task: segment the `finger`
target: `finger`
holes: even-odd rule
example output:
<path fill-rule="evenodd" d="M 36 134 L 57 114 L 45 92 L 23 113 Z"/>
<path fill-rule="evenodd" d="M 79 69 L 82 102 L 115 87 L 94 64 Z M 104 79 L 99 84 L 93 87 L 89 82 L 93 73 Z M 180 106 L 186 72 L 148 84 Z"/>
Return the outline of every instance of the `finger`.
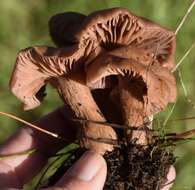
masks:
<path fill-rule="evenodd" d="M 164 186 L 161 190 L 169 190 L 173 185 L 174 181 L 176 178 L 176 171 L 174 167 L 175 166 L 171 166 L 167 175 L 167 181 Z"/>
<path fill-rule="evenodd" d="M 64 188 L 68 190 L 102 190 L 105 182 L 107 170 L 106 163 L 102 156 L 96 153 L 89 151 L 88 151 L 77 161 L 75 165 L 67 171 L 67 172 L 60 180 L 56 185 L 56 187 L 59 187 Z"/>
<path fill-rule="evenodd" d="M 28 128 L 22 128 L 8 139 L 5 144 L 0 147 L 0 154 L 3 155 L 15 154 L 35 148 L 40 150 L 35 154 L 31 155 L 25 154 L 27 155 L 20 155 L 12 157 L 0 161 L 0 179 L 5 179 L 0 181 L 0 185 L 7 183 L 10 187 L 13 187 L 17 184 L 15 179 L 13 183 L 9 183 L 10 176 L 17 176 L 16 178 L 20 181 L 19 183 L 21 186 L 40 171 L 41 168 L 43 167 L 47 160 L 48 155 L 54 153 L 59 149 L 64 146 L 63 142 L 59 143 L 59 141 L 47 136 L 47 135 Z M 39 126 L 52 131 L 72 140 L 75 138 L 76 133 L 72 123 L 68 120 L 66 115 L 66 111 L 64 107 L 62 107 L 40 119 L 35 123 Z"/>

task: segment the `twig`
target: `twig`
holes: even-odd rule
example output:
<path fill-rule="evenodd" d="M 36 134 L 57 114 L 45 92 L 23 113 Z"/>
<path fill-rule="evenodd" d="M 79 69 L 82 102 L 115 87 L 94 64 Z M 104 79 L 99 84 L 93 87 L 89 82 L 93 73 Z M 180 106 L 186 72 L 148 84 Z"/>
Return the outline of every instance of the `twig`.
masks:
<path fill-rule="evenodd" d="M 193 137 L 194 135 L 195 137 L 195 129 L 194 129 L 180 133 L 176 133 L 175 137 L 174 135 L 173 137 L 177 139 L 181 139 L 181 138 L 185 139 L 189 139 Z"/>
<path fill-rule="evenodd" d="M 193 1 L 187 11 L 180 23 L 175 31 L 175 35 L 177 35 L 177 34 L 186 20 L 188 16 L 192 10 L 195 4 L 195 0 L 193 0 Z"/>
<path fill-rule="evenodd" d="M 113 145 L 117 147 L 121 147 L 118 145 L 118 141 L 116 140 L 110 139 L 100 138 L 94 139 L 96 138 L 89 137 L 87 136 L 86 138 L 93 141 L 97 142 L 102 143 Z"/>
<path fill-rule="evenodd" d="M 130 126 L 126 125 L 122 125 L 108 122 L 95 121 L 91 120 L 82 119 L 78 118 L 80 119 L 71 119 L 74 121 L 86 123 L 88 122 L 102 125 L 107 125 L 117 129 L 127 129 L 127 128 L 131 130 L 145 131 L 146 129 L 144 127 L 152 122 L 152 121 L 145 123 L 144 124 L 137 127 Z M 148 129 L 146 130 L 153 131 L 152 129 Z"/>
<path fill-rule="evenodd" d="M 165 136 L 166 138 L 163 140 L 171 140 L 175 141 L 178 140 L 176 141 L 185 140 L 195 140 L 195 129 L 191 129 L 193 130 L 184 131 L 186 132 L 176 133 L 166 133 Z M 157 135 L 153 135 L 153 138 L 159 138 L 159 136 Z"/>

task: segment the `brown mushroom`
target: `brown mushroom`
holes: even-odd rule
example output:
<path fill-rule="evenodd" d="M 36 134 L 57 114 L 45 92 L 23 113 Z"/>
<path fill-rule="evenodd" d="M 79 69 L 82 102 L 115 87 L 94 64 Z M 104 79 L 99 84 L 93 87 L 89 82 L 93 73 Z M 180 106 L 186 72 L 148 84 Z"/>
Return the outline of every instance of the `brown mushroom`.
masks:
<path fill-rule="evenodd" d="M 76 13 L 61 14 L 54 17 L 50 20 L 50 33 L 54 42 L 61 48 L 43 47 L 35 47 L 22 50 L 18 55 L 10 84 L 12 92 L 23 102 L 25 109 L 31 109 L 39 105 L 43 96 L 42 89 L 48 82 L 53 84 L 58 90 L 67 107 L 74 117 L 80 117 L 88 120 L 105 121 L 105 118 L 92 97 L 89 87 L 93 90 L 95 88 L 111 88 L 120 101 L 123 114 L 124 123 L 133 126 L 138 126 L 143 123 L 145 118 L 164 109 L 167 104 L 175 100 L 176 92 L 175 81 L 170 71 L 174 64 L 175 38 L 174 34 L 170 31 L 134 15 L 127 10 L 122 8 L 114 8 L 95 12 L 86 17 Z M 86 148 L 95 148 L 102 153 L 106 150 L 111 150 L 113 146 L 102 143 L 103 146 L 94 141 L 103 138 L 116 139 L 116 135 L 113 129 L 108 126 L 89 124 L 85 125 L 83 124 L 80 129 L 83 134 L 82 142 Z M 112 79 L 110 75 L 119 75 L 117 84 Z M 72 27 L 65 33 L 67 26 L 72 22 Z M 139 117 L 139 121 L 134 119 Z"/>
<path fill-rule="evenodd" d="M 143 126 L 145 121 L 148 117 L 161 111 L 166 107 L 169 102 L 174 102 L 176 95 L 176 86 L 175 79 L 171 72 L 167 68 L 161 67 L 154 65 L 152 67 L 151 65 L 149 71 L 147 66 L 139 62 L 129 59 L 117 57 L 110 55 L 105 55 L 95 60 L 92 64 L 88 66 L 87 73 L 87 82 L 90 84 L 96 83 L 102 79 L 111 75 L 118 75 L 118 84 L 113 90 L 117 99 L 115 97 L 114 101 L 119 104 L 119 108 L 120 107 L 123 114 L 124 123 L 130 127 L 136 127 Z M 138 138 L 141 140 L 138 142 L 146 142 L 144 138 Z M 133 131 L 134 134 L 139 134 L 144 132 Z M 135 135 L 133 136 L 137 137 L 141 135 Z"/>
<path fill-rule="evenodd" d="M 176 85 L 174 76 L 170 72 L 174 65 L 175 41 L 175 34 L 172 32 L 153 23 L 137 17 L 133 15 L 128 14 L 125 24 L 120 26 L 127 27 L 122 29 L 123 31 L 128 30 L 120 40 L 125 40 L 122 42 L 120 41 L 120 44 L 116 43 L 118 47 L 109 51 L 109 52 L 99 56 L 90 64 L 86 65 L 87 81 L 88 84 L 96 84 L 111 75 L 121 75 L 118 79 L 118 85 L 114 90 L 116 95 L 118 90 L 118 96 L 123 114 L 124 124 L 135 127 L 143 126 L 144 122 L 148 119 L 148 117 L 161 111 L 166 107 L 169 102 L 174 102 L 176 98 Z M 143 144 L 147 143 L 145 132 L 135 131 L 130 133 L 132 138 L 139 138 L 138 142 Z M 115 33 L 120 33 L 120 28 L 115 27 L 118 29 Z M 104 24 L 103 29 L 109 29 Z M 114 32 L 110 30 L 109 33 Z M 114 39 L 117 41 L 118 38 Z"/>
<path fill-rule="evenodd" d="M 26 109 L 40 105 L 39 97 L 35 97 L 40 88 L 48 82 L 50 78 L 62 76 L 70 72 L 76 73 L 75 76 L 81 82 L 85 83 L 85 78 L 84 67 L 90 63 L 93 62 L 94 58 L 117 47 L 130 45 L 133 47 L 137 47 L 144 50 L 148 49 L 150 53 L 154 54 L 157 50 L 158 60 L 161 63 L 163 67 L 172 67 L 174 47 L 173 33 L 162 29 L 158 26 L 137 17 L 130 13 L 126 9 L 118 8 L 106 10 L 93 13 L 84 19 L 83 17 L 77 16 L 82 22 L 75 24 L 77 30 L 69 35 L 73 45 L 67 46 L 66 42 L 68 37 L 64 40 L 64 34 L 59 36 L 53 35 L 59 30 L 55 29 L 52 33 L 54 25 L 63 28 L 66 28 L 66 24 L 70 24 L 67 20 L 64 27 L 59 24 L 57 19 L 51 19 L 50 33 L 53 34 L 52 37 L 56 42 L 59 41 L 65 43 L 63 48 L 39 47 L 29 48 L 21 51 L 18 55 L 10 86 L 13 93 L 27 105 Z M 160 36 L 164 40 L 158 41 Z M 62 17 L 60 16 L 56 16 L 56 18 Z M 76 72 L 78 68 L 80 72 Z M 52 22 L 57 22 L 56 25 Z M 62 44 L 56 43 L 61 46 Z"/>

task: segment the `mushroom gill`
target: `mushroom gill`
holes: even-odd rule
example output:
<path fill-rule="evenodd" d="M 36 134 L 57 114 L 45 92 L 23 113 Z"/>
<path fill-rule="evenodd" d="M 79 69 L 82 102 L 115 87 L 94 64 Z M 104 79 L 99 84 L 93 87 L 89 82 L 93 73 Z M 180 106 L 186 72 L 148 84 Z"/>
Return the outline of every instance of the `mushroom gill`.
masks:
<path fill-rule="evenodd" d="M 12 91 L 25 105 L 25 109 L 31 109 L 41 104 L 38 98 L 36 98 L 36 94 L 42 86 L 49 82 L 51 78 L 55 78 L 66 75 L 73 75 L 72 73 L 74 70 L 74 78 L 85 84 L 85 73 L 83 73 L 85 67 L 92 62 L 98 56 L 122 46 L 127 48 L 126 56 L 131 55 L 131 49 L 136 48 L 140 49 L 140 51 L 146 51 L 150 53 L 149 57 L 155 56 L 159 64 L 170 69 L 173 67 L 173 56 L 175 48 L 175 38 L 174 33 L 151 22 L 136 16 L 131 13 L 126 9 L 120 8 L 112 8 L 114 9 L 103 10 L 95 12 L 86 17 L 82 14 L 70 12 L 56 15 L 52 17 L 49 23 L 49 27 L 51 36 L 54 41 L 61 48 L 41 47 L 34 47 L 23 50 L 18 54 L 15 66 L 11 77 L 10 86 Z M 71 23 L 72 23 L 71 27 L 67 27 Z M 138 60 L 139 56 L 135 55 Z"/>
<path fill-rule="evenodd" d="M 75 46 L 71 47 L 63 48 L 59 49 L 50 47 L 38 46 L 37 47 L 29 48 L 20 51 L 17 57 L 14 69 L 11 77 L 10 84 L 10 88 L 14 95 L 24 103 L 24 110 L 32 109 L 40 105 L 40 102 L 36 95 L 38 93 L 42 86 L 46 85 L 52 78 L 56 78 L 62 76 L 71 71 L 74 66 L 74 63 L 81 57 L 78 53 L 74 53 L 76 48 Z M 81 55 L 84 52 L 80 51 Z M 82 70 L 79 71 L 82 72 Z"/>
<path fill-rule="evenodd" d="M 169 102 L 174 102 L 176 95 L 176 85 L 174 77 L 168 69 L 164 67 L 160 68 L 154 65 L 152 65 L 149 67 L 136 61 L 132 59 L 127 59 L 119 57 L 114 56 L 109 54 L 105 55 L 98 58 L 91 64 L 86 68 L 86 80 L 88 85 L 93 87 L 93 84 L 96 83 L 101 82 L 102 79 L 111 75 L 120 75 L 125 77 L 129 79 L 129 86 L 134 85 L 136 79 L 143 82 L 138 83 L 143 85 L 145 85 L 145 89 L 146 93 L 144 92 L 143 96 L 146 96 L 144 102 L 145 107 L 145 111 L 147 115 L 151 115 L 163 110 Z M 134 90 L 140 86 L 138 85 Z"/>

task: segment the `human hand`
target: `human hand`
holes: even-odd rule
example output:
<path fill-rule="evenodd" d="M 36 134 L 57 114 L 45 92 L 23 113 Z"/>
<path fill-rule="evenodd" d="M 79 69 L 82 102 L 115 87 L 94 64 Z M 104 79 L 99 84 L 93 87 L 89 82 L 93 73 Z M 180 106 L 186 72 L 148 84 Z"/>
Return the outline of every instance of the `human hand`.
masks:
<path fill-rule="evenodd" d="M 62 147 L 64 144 L 42 133 L 32 130 L 28 128 L 22 128 L 8 140 L 5 144 L 1 146 L 0 151 L 0 155 L 14 154 L 34 148 L 40 150 L 36 153 L 31 155 L 19 155 L 15 157 L 11 157 L 5 160 L 0 160 L 0 189 L 4 188 L 22 188 L 24 184 L 28 182 L 33 176 L 35 176 L 46 163 L 49 155 L 52 154 Z M 102 190 L 105 181 L 106 175 L 106 163 L 102 156 L 99 155 L 88 150 L 76 163 L 73 167 L 68 170 L 66 174 L 58 181 L 54 187 L 47 188 L 47 190 L 61 189 L 74 190 Z M 71 140 L 75 139 L 75 127 L 67 118 L 64 108 L 60 108 L 41 119 L 35 123 L 40 126 L 63 136 L 71 141 Z M 175 169 L 171 166 L 168 176 L 167 175 L 168 180 L 167 184 L 175 179 Z M 166 186 L 161 190 L 168 190 L 171 184 Z"/>
<path fill-rule="evenodd" d="M 5 188 L 16 188 L 21 189 L 25 183 L 26 183 L 34 177 L 46 163 L 49 156 L 64 146 L 64 142 L 60 142 L 60 141 L 43 133 L 31 129 L 24 127 L 26 128 L 22 128 L 6 141 L 0 148 L 0 155 L 5 155 L 14 154 L 18 156 L 16 156 L 7 158 L 0 161 L 0 189 Z M 106 176 L 106 163 L 102 156 L 88 150 L 73 167 L 67 171 L 67 173 L 56 183 L 55 187 L 51 187 L 47 189 L 54 189 L 83 190 L 81 189 L 90 190 L 102 190 Z M 39 121 L 35 122 L 38 126 L 58 134 L 62 136 L 70 141 L 74 142 L 76 132 L 73 123 L 67 118 L 67 114 L 64 108 L 60 108 L 55 111 L 40 119 Z M 31 149 L 36 149 L 40 150 L 30 155 L 18 155 L 17 153 L 29 150 Z"/>

